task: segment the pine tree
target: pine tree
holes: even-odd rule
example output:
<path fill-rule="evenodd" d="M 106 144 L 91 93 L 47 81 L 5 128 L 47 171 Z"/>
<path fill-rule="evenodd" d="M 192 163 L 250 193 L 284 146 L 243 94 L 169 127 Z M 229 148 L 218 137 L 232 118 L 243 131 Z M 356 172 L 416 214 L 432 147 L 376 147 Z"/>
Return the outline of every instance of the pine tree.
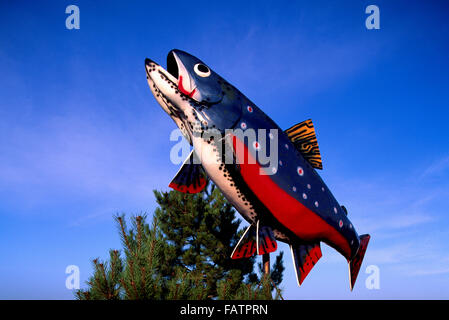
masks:
<path fill-rule="evenodd" d="M 115 216 L 123 246 L 123 258 L 118 250 L 111 250 L 109 260 L 104 262 L 97 259 L 92 260 L 94 272 L 87 282 L 88 289 L 76 291 L 77 299 L 223 299 L 272 299 L 272 291 L 275 299 L 282 298 L 278 287 L 282 280 L 283 269 L 282 252 L 277 256 L 270 275 L 264 275 L 260 270 L 260 276 L 253 272 L 256 257 L 234 260 L 230 256 L 244 230 L 239 228 L 241 221 L 236 219 L 235 211 L 215 186 L 211 185 L 198 194 L 186 194 L 175 191 L 165 192 L 154 191 L 158 206 L 154 214 L 151 228 L 146 222 L 147 215 L 138 215 L 131 218 L 131 228 L 127 227 L 125 215 Z"/>

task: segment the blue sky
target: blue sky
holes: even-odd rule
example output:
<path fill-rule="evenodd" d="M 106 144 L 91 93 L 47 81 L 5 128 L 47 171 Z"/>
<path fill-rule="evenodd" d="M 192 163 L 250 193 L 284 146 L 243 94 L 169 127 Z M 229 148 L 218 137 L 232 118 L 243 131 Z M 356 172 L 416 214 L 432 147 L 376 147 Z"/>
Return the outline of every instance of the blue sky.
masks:
<path fill-rule="evenodd" d="M 112 215 L 116 213 L 154 212 L 155 204 L 152 189 L 168 190 L 167 185 L 179 168 L 169 162 L 170 134 L 175 126 L 152 97 L 145 78 L 144 59 L 148 57 L 164 65 L 168 51 L 175 47 L 196 55 L 240 90 L 284 128 L 310 118 L 314 121 L 324 165 L 321 175 L 338 200 L 348 208 L 350 218 L 360 234 L 369 232 L 372 237 L 354 292 L 349 290 L 346 260 L 333 250 L 323 245 L 323 256 L 301 287 L 297 287 L 289 252 L 284 244 L 286 273 L 282 286 L 287 299 L 449 299 L 449 135 L 446 130 L 449 117 L 449 25 L 447 21 L 449 6 L 442 1 L 319 1 L 236 1 L 216 2 L 116 1 L 26 1 L 0 2 L 0 269 L 0 299 L 73 299 L 73 293 L 65 288 L 67 265 L 79 265 L 83 283 L 91 272 L 91 258 L 106 258 L 108 248 L 121 248 Z M 65 7 L 74 3 L 80 7 L 80 30 L 66 30 Z M 366 30 L 365 7 L 374 3 L 380 7 L 380 30 Z M 365 287 L 365 267 L 376 264 L 380 271 L 380 290 L 370 290 Z"/>

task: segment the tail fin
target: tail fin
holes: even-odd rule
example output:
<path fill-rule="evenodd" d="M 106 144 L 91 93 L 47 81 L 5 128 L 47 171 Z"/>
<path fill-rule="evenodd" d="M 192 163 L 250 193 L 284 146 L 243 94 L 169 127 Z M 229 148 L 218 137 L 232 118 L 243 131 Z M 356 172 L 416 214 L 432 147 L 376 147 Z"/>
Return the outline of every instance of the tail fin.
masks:
<path fill-rule="evenodd" d="M 351 290 L 352 291 L 356 281 L 362 262 L 368 245 L 370 239 L 370 235 L 368 234 L 364 234 L 359 237 L 360 241 L 360 243 L 359 248 L 355 256 L 349 263 L 350 288 Z"/>

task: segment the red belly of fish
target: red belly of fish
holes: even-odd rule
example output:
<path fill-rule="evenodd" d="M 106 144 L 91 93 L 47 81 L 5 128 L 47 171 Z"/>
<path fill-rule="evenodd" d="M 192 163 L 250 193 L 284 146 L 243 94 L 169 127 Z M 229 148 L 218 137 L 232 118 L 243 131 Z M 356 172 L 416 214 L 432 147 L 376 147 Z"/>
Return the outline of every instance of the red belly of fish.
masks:
<path fill-rule="evenodd" d="M 263 170 L 251 154 L 243 142 L 234 136 L 233 142 L 235 150 L 244 152 L 245 158 L 241 155 L 237 154 L 239 160 L 240 172 L 244 180 L 257 197 L 263 203 L 279 222 L 301 239 L 308 241 L 327 240 L 339 249 L 348 258 L 351 251 L 347 241 L 340 233 L 317 214 L 305 206 L 282 189 L 267 175 L 259 174 Z M 240 161 L 244 158 L 247 161 Z"/>

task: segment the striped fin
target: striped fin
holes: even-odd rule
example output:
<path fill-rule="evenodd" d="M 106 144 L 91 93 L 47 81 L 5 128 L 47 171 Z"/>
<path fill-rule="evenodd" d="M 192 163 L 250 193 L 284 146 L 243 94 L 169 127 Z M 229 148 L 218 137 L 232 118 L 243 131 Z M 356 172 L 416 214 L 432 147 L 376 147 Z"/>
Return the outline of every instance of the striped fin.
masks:
<path fill-rule="evenodd" d="M 309 119 L 293 126 L 285 131 L 285 132 L 296 147 L 302 154 L 305 159 L 316 169 L 323 169 L 322 161 L 317 140 L 315 132 L 314 126 L 311 120 Z"/>

